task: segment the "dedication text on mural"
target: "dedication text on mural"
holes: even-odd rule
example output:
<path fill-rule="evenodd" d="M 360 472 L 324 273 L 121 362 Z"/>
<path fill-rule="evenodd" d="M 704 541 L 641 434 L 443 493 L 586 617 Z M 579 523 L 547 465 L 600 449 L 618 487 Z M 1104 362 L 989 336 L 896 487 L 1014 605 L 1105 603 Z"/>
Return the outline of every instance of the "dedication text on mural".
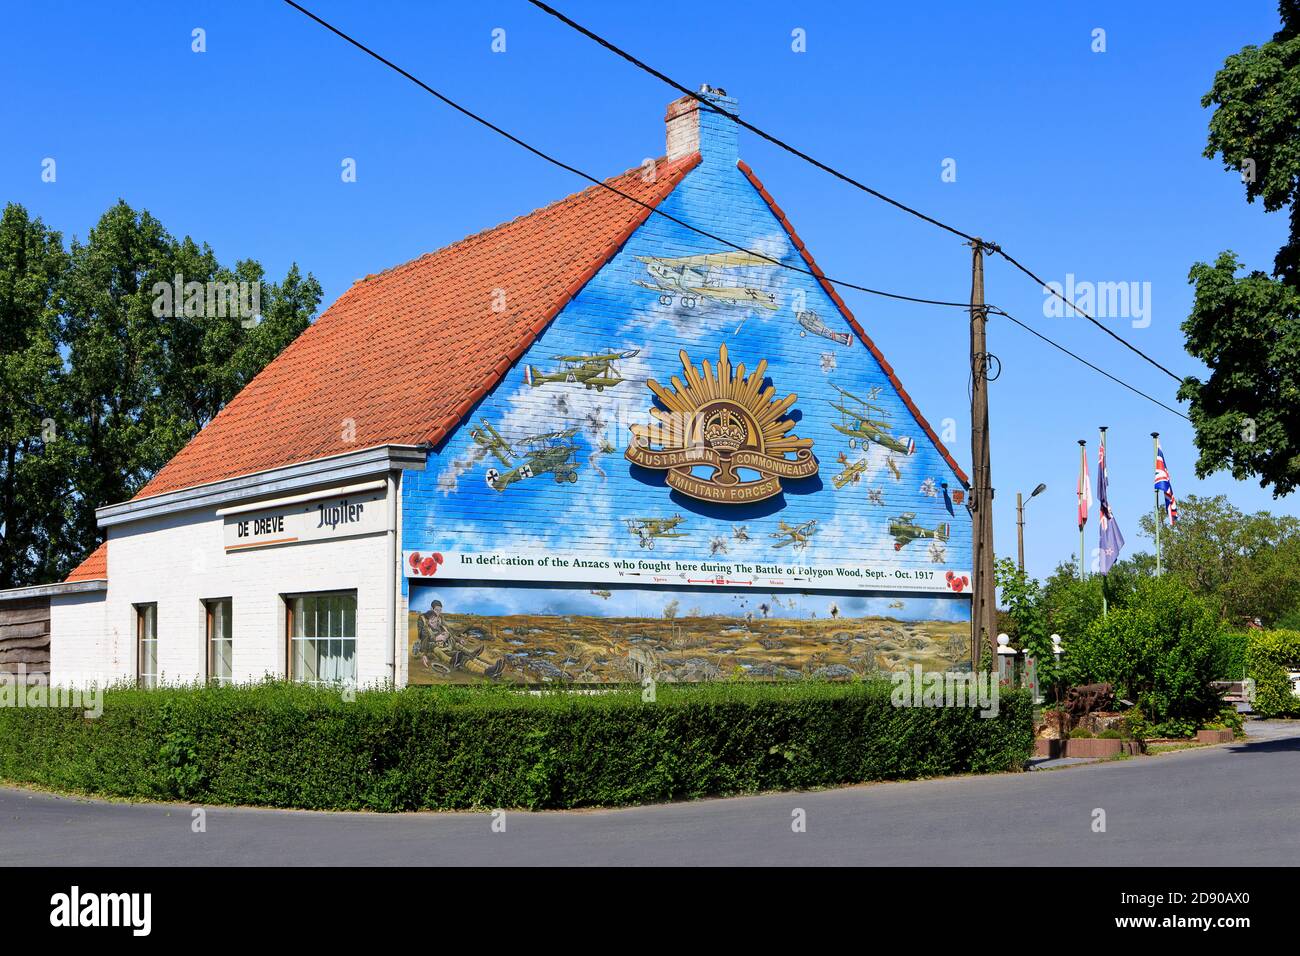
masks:
<path fill-rule="evenodd" d="M 954 576 L 969 575 L 969 569 L 921 569 L 899 565 L 862 566 L 795 561 L 759 562 L 727 562 L 665 558 L 592 557 L 540 552 L 439 552 L 435 562 L 427 552 L 406 551 L 403 564 L 410 579 L 485 581 L 513 581 L 728 587 L 766 589 L 896 591 L 952 593 L 949 583 Z"/>

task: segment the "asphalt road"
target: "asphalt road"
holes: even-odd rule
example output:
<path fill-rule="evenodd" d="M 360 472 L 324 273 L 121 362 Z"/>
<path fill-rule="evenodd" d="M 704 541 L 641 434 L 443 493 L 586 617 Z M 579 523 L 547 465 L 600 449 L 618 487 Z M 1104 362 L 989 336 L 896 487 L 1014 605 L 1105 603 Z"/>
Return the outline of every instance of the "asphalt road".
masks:
<path fill-rule="evenodd" d="M 1246 742 L 1133 759 L 1027 773 L 860 786 L 822 792 L 734 798 L 609 811 L 505 813 L 505 832 L 495 832 L 489 813 L 427 813 L 394 815 L 207 808 L 205 832 L 193 832 L 193 807 L 176 804 L 124 804 L 0 788 L 0 865 L 382 865 L 537 864 L 562 865 L 1296 865 L 1300 858 L 1300 723 L 1254 724 Z M 796 833 L 792 826 L 796 809 L 806 814 L 806 832 Z M 1105 832 L 1094 832 L 1097 810 L 1104 810 Z"/>

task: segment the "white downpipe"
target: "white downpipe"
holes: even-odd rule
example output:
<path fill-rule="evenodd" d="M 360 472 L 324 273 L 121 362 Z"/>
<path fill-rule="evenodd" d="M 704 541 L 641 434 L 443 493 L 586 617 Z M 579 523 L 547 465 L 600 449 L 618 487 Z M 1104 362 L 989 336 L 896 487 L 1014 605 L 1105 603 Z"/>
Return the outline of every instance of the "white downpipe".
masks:
<path fill-rule="evenodd" d="M 401 560 L 400 542 L 397 525 L 398 519 L 398 503 L 399 485 L 397 477 L 399 472 L 390 471 L 387 476 L 387 534 L 389 539 L 388 592 L 389 609 L 388 622 L 390 631 L 385 654 L 389 679 L 392 686 L 396 688 L 396 647 L 399 637 L 399 631 L 397 618 L 398 602 L 397 592 L 399 564 Z"/>

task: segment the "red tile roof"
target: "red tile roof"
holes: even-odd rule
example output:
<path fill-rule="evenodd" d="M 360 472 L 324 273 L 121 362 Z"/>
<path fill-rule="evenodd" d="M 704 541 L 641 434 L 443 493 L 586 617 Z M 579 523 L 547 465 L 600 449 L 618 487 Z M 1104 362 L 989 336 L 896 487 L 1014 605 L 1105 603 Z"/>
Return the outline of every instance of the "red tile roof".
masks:
<path fill-rule="evenodd" d="M 830 298 L 834 301 L 855 332 L 879 363 L 906 406 L 961 481 L 969 488 L 969 478 L 951 455 L 913 401 L 895 374 L 893 368 L 857 320 L 832 283 L 828 281 L 781 208 L 776 203 L 749 166 L 741 159 L 736 164 L 765 201 L 784 228 L 795 246 L 800 252 L 806 264 Z"/>
<path fill-rule="evenodd" d="M 641 206 L 598 186 L 356 283 L 256 377 L 137 494 L 137 499 L 379 445 L 436 443 L 447 436 L 533 342 L 537 336 L 622 245 L 699 160 L 698 154 L 670 163 L 660 159 L 653 181 L 646 181 L 640 166 L 606 182 L 647 205 Z M 492 309 L 504 294 L 504 310 Z"/>
<path fill-rule="evenodd" d="M 108 544 L 105 540 L 88 556 L 65 578 L 66 582 L 97 580 L 107 580 L 107 556 Z"/>

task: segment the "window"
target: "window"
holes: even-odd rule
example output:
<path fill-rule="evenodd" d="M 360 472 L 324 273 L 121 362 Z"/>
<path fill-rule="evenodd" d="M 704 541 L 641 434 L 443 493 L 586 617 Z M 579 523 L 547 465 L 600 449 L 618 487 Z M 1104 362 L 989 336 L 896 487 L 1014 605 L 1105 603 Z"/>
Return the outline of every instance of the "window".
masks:
<path fill-rule="evenodd" d="M 231 683 L 233 676 L 232 605 L 231 598 L 205 601 L 206 613 L 207 643 L 207 675 L 209 680 L 224 685 Z"/>
<path fill-rule="evenodd" d="M 342 593 L 298 595 L 286 597 L 288 616 L 288 665 L 290 679 L 313 684 L 356 684 L 356 592 Z"/>
<path fill-rule="evenodd" d="M 156 687 L 158 674 L 157 657 L 158 644 L 156 622 L 157 604 L 135 605 L 137 640 L 137 681 L 140 687 L 151 688 Z"/>

